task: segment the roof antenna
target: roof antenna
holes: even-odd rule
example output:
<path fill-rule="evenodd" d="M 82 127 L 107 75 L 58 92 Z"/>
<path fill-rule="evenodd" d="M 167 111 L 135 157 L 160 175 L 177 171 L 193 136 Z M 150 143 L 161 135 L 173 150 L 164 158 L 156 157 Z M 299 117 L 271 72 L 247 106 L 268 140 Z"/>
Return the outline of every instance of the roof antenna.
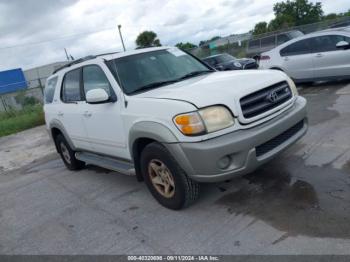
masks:
<path fill-rule="evenodd" d="M 64 48 L 65 53 L 67 61 L 69 61 L 69 58 L 66 48 Z"/>

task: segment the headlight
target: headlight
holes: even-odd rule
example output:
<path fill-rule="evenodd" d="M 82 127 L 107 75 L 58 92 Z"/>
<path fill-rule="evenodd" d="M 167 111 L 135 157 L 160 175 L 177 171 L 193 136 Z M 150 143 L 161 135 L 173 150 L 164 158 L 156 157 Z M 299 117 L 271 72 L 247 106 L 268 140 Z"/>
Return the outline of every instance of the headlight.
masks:
<path fill-rule="evenodd" d="M 297 96 L 298 95 L 298 91 L 294 82 L 289 76 L 287 79 L 287 81 L 291 89 L 294 96 Z"/>
<path fill-rule="evenodd" d="M 237 67 L 241 68 L 242 67 L 241 63 L 237 62 L 234 62 L 234 66 Z"/>
<path fill-rule="evenodd" d="M 214 132 L 231 126 L 235 123 L 232 115 L 229 110 L 222 106 L 212 106 L 207 108 L 201 109 L 197 112 L 188 113 L 179 115 L 174 118 L 174 122 L 181 132 L 186 135 L 197 135 Z"/>
<path fill-rule="evenodd" d="M 198 135 L 203 134 L 205 133 L 205 129 L 204 124 L 198 112 L 193 112 L 189 113 L 178 115 L 174 118 L 174 122 L 175 124 L 181 132 L 185 135 Z"/>

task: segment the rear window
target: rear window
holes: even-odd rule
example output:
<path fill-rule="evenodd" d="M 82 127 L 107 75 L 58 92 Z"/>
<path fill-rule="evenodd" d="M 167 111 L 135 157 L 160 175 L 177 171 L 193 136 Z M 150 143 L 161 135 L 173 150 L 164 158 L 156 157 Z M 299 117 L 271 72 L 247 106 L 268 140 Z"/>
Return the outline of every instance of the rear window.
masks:
<path fill-rule="evenodd" d="M 63 82 L 61 98 L 62 98 L 63 102 L 68 102 L 66 103 L 72 102 L 81 101 L 82 99 L 80 87 L 80 72 L 81 68 L 74 70 L 67 73 L 66 74 L 64 78 L 64 82 Z"/>
<path fill-rule="evenodd" d="M 47 81 L 44 91 L 44 100 L 45 104 L 52 103 L 56 86 L 57 85 L 57 81 L 58 77 L 54 77 Z"/>

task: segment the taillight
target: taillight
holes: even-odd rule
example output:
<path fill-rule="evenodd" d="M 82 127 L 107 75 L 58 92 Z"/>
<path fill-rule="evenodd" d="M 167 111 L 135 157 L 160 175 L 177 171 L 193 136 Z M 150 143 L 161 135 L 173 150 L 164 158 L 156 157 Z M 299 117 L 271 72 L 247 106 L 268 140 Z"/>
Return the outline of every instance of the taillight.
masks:
<path fill-rule="evenodd" d="M 270 58 L 270 56 L 266 55 L 262 55 L 260 58 L 260 60 L 269 60 Z"/>

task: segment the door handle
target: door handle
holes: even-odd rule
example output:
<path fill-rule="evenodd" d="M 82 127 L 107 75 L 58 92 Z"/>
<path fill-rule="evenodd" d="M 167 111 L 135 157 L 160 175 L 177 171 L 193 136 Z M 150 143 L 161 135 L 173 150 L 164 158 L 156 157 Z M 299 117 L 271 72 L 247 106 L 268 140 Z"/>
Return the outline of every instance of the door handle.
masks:
<path fill-rule="evenodd" d="M 289 61 L 289 58 L 288 57 L 284 57 L 285 62 L 286 61 Z"/>
<path fill-rule="evenodd" d="M 57 116 L 58 115 L 60 117 L 61 117 L 65 114 L 62 112 L 58 112 Z"/>
<path fill-rule="evenodd" d="M 323 54 L 319 53 L 315 55 L 317 56 L 316 57 L 320 58 L 323 57 Z"/>
<path fill-rule="evenodd" d="M 91 117 L 92 115 L 92 113 L 88 111 L 85 111 L 84 114 L 85 117 Z"/>

